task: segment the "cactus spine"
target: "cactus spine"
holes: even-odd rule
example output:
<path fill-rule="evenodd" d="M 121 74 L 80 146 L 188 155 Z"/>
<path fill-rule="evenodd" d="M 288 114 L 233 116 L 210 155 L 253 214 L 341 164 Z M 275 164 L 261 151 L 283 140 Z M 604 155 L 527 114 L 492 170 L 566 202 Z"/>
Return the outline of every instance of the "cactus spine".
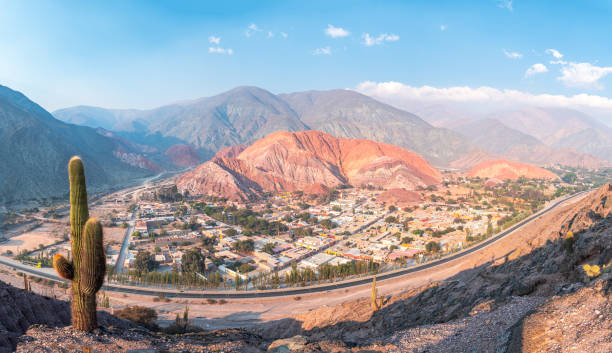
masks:
<path fill-rule="evenodd" d="M 97 327 L 96 304 L 96 294 L 103 284 L 106 268 L 103 244 L 103 235 L 101 223 L 95 218 L 89 219 L 86 186 L 83 163 L 79 157 L 73 157 L 68 165 L 70 186 L 70 228 L 72 252 L 72 263 L 60 254 L 55 255 L 53 262 L 54 268 L 61 277 L 72 281 L 72 324 L 74 329 L 89 332 Z"/>

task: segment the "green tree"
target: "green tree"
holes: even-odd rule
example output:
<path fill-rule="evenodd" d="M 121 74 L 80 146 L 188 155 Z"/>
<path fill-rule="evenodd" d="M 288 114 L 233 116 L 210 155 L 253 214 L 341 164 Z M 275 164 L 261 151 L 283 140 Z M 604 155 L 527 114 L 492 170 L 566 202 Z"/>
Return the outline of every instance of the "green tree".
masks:
<path fill-rule="evenodd" d="M 150 272 L 154 270 L 157 266 L 157 264 L 148 251 L 140 251 L 136 256 L 134 263 L 134 268 L 140 272 Z"/>
<path fill-rule="evenodd" d="M 203 273 L 205 270 L 205 257 L 201 254 L 201 249 L 196 247 L 191 249 L 183 254 L 181 261 L 181 269 L 183 273 Z"/>
<path fill-rule="evenodd" d="M 398 223 L 398 219 L 394 216 L 389 216 L 385 218 L 385 222 L 388 223 Z"/>
<path fill-rule="evenodd" d="M 566 183 L 570 184 L 574 184 L 577 180 L 577 176 L 576 173 L 572 172 L 567 172 L 562 178 L 562 180 Z"/>
<path fill-rule="evenodd" d="M 232 237 L 237 235 L 239 233 L 233 228 L 228 228 L 224 230 L 223 229 L 223 234 L 228 237 Z"/>
<path fill-rule="evenodd" d="M 263 248 L 263 251 L 269 254 L 273 254 L 274 253 L 273 250 L 278 244 L 277 242 L 268 242 L 270 243 L 266 243 Z"/>
<path fill-rule="evenodd" d="M 322 221 L 318 224 L 322 227 L 329 230 L 337 227 L 337 224 L 330 219 L 326 219 Z"/>
<path fill-rule="evenodd" d="M 426 251 L 429 253 L 437 253 L 441 248 L 439 243 L 434 241 L 431 241 L 426 244 Z"/>

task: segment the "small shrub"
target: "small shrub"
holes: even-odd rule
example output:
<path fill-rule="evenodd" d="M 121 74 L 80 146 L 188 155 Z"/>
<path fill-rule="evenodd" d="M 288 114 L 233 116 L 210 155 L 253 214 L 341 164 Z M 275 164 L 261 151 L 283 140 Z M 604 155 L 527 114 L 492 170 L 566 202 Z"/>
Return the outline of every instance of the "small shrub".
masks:
<path fill-rule="evenodd" d="M 563 248 L 567 251 L 565 252 L 572 253 L 573 251 L 574 245 L 576 241 L 576 237 L 574 235 L 572 231 L 568 231 L 562 242 Z"/>
<path fill-rule="evenodd" d="M 207 298 L 207 303 L 210 304 L 215 304 L 218 302 L 214 299 L 210 298 L 208 300 Z"/>
<path fill-rule="evenodd" d="M 591 278 L 593 278 L 598 276 L 601 274 L 601 270 L 600 266 L 596 265 L 592 265 L 586 264 L 583 267 L 583 269 L 588 277 Z"/>
<path fill-rule="evenodd" d="M 157 317 L 157 312 L 153 309 L 141 306 L 128 306 L 128 307 L 115 311 L 115 316 L 124 319 L 131 321 L 150 330 L 157 330 L 159 329 L 156 323 Z"/>
<path fill-rule="evenodd" d="M 301 296 L 297 296 L 293 298 L 295 301 L 300 301 L 302 299 Z"/>
<path fill-rule="evenodd" d="M 222 305 L 227 303 L 228 302 L 224 299 L 222 299 L 218 301 L 218 304 Z"/>

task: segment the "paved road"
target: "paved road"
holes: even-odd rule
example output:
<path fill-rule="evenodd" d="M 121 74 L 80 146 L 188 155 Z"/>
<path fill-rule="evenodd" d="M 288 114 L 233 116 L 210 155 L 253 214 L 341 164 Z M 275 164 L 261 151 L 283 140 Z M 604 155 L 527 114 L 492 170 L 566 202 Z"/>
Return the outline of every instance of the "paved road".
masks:
<path fill-rule="evenodd" d="M 283 289 L 242 292 L 232 291 L 190 291 L 166 290 L 115 285 L 106 285 L 102 287 L 106 291 L 120 292 L 141 295 L 156 296 L 161 294 L 169 298 L 202 299 L 213 298 L 218 299 L 260 298 L 271 297 L 290 296 L 335 290 L 371 283 L 372 276 L 334 283 L 318 285 L 301 288 L 289 288 Z M 586 191 L 569 196 L 550 205 L 546 208 L 518 223 L 504 231 L 478 244 L 464 250 L 431 262 L 417 266 L 388 272 L 376 275 L 378 282 L 398 277 L 404 275 L 429 269 L 446 263 L 475 252 L 494 243 L 535 219 L 549 212 L 569 200 L 586 193 Z M 0 255 L 0 263 L 42 277 L 58 281 L 64 281 L 57 276 L 51 273 L 46 269 L 39 269 L 24 265 L 6 257 Z"/>
<path fill-rule="evenodd" d="M 126 231 L 120 252 L 117 259 L 115 266 L 115 273 L 122 273 L 124 265 L 126 256 L 129 246 L 130 239 L 131 235 L 134 230 L 134 222 L 138 208 L 136 207 L 130 218 L 130 222 Z"/>

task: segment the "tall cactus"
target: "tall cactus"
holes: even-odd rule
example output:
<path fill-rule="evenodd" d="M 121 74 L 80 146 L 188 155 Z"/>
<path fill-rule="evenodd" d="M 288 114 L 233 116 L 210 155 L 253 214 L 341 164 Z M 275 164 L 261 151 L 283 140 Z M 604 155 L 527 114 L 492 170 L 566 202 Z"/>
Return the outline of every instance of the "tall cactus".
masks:
<path fill-rule="evenodd" d="M 72 262 L 68 261 L 65 257 L 59 254 L 55 255 L 53 262 L 54 268 L 61 277 L 72 281 L 72 324 L 74 329 L 89 332 L 97 327 L 96 302 L 96 294 L 103 284 L 106 268 L 103 240 L 102 226 L 98 220 L 94 218 L 89 219 L 86 186 L 83 163 L 79 157 L 73 157 L 70 161 L 68 166 L 70 186 L 70 228 L 72 251 Z"/>
<path fill-rule="evenodd" d="M 373 277 L 372 285 L 371 302 L 371 306 L 373 311 L 377 311 L 379 308 L 379 306 L 377 300 L 378 298 L 376 286 L 376 276 Z"/>

